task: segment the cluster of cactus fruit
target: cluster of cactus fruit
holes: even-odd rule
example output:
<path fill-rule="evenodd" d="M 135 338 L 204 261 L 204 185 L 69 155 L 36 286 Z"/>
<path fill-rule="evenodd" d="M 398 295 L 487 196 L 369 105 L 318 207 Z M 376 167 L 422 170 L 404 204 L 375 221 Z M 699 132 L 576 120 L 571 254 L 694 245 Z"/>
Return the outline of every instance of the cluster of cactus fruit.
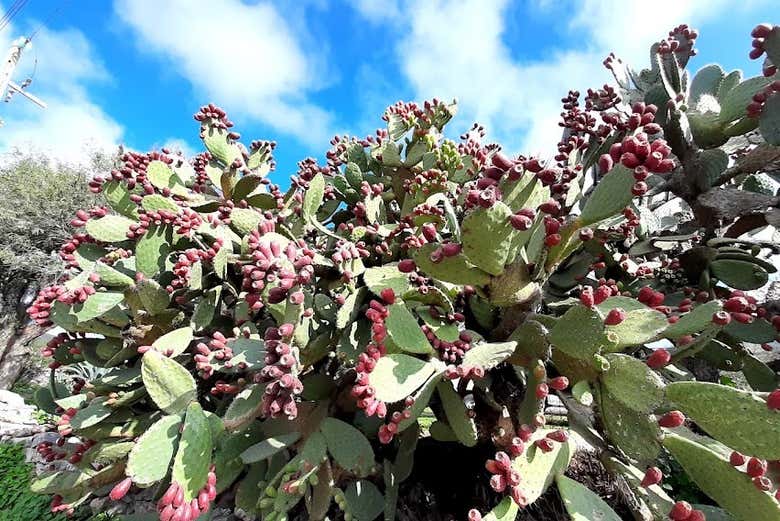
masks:
<path fill-rule="evenodd" d="M 100 378 L 67 388 L 55 383 L 37 395 L 40 406 L 59 416 L 60 442 L 38 447 L 48 461 L 67 460 L 71 466 L 39 476 L 32 489 L 54 495 L 53 510 L 70 512 L 95 494 L 119 500 L 133 489 L 153 488 L 161 521 L 194 521 L 225 496 L 250 517 L 280 521 L 303 508 L 313 521 L 343 511 L 345 520 L 394 519 L 400 483 L 412 475 L 417 438 L 493 447 L 482 478 L 504 499 L 489 512 L 462 512 L 463 520 L 510 520 L 555 484 L 572 519 L 621 519 L 601 497 L 565 474 L 575 450 L 597 450 L 605 468 L 625 481 L 637 518 L 699 521 L 703 519 L 780 520 L 780 395 L 777 373 L 755 357 L 754 344 L 771 350 L 780 329 L 780 314 L 750 293 L 765 286 L 776 268 L 766 257 L 776 246 L 748 237 L 720 237 L 685 211 L 663 221 L 652 214 L 668 177 L 693 174 L 680 158 L 693 150 L 714 181 L 733 163 L 752 164 L 751 176 L 765 175 L 780 155 L 780 99 L 775 63 L 780 62 L 780 27 L 760 25 L 754 32 L 753 59 L 766 52 L 765 76 L 744 80 L 711 64 L 691 78 L 686 69 L 697 33 L 682 25 L 652 49 L 652 68 L 631 72 L 613 55 L 605 61 L 619 84 L 588 92 L 584 110 L 575 91 L 564 98 L 563 137 L 553 159 L 507 155 L 476 125 L 456 142 L 443 134 L 456 106 L 439 101 L 395 104 L 385 112 L 386 126 L 367 138 L 335 137 L 325 165 L 303 160 L 287 191 L 270 181 L 274 143 L 256 140 L 247 149 L 222 110 L 210 104 L 195 114 L 206 151 L 189 160 L 165 150 L 148 154 L 125 153 L 121 168 L 89 184 L 110 206 L 80 211 L 71 223 L 78 230 L 59 252 L 67 268 L 58 284 L 43 289 L 28 311 L 35 322 L 65 329 L 44 348 L 53 374 L 60 366 L 84 362 L 108 369 Z M 671 499 L 657 461 L 672 457 L 715 505 L 692 505 Z M 743 387 L 697 380 L 691 363 L 744 374 Z M 568 426 L 551 428 L 543 411 L 549 393 L 556 393 L 570 411 Z M 729 149 L 728 141 L 748 135 L 750 145 Z M 739 188 L 746 175 L 729 177 L 729 184 Z M 436 419 L 422 430 L 421 415 Z M 769 196 L 762 212 L 779 203 Z"/>

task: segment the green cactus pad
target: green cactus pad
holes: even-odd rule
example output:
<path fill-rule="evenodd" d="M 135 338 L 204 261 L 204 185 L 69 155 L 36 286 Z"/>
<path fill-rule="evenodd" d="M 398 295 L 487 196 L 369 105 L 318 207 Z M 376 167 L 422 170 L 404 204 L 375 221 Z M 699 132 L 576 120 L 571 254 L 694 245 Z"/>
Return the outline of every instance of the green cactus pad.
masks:
<path fill-rule="evenodd" d="M 156 315 L 161 313 L 167 309 L 170 301 L 170 296 L 166 290 L 160 286 L 158 282 L 152 279 L 144 279 L 138 282 L 136 286 L 139 298 L 144 309 L 152 315 Z"/>
<path fill-rule="evenodd" d="M 302 217 L 307 221 L 316 218 L 317 211 L 321 204 L 323 199 L 325 186 L 325 180 L 322 174 L 317 174 L 309 183 L 309 185 L 304 195 L 303 203 L 301 209 Z"/>
<path fill-rule="evenodd" d="M 344 469 L 354 473 L 360 477 L 368 476 L 374 464 L 374 452 L 368 440 L 358 429 L 347 423 L 334 418 L 325 418 L 320 425 L 320 430 L 325 438 L 328 450 L 337 464 Z"/>
<path fill-rule="evenodd" d="M 266 386 L 255 384 L 248 386 L 237 395 L 230 404 L 223 418 L 226 430 L 233 431 L 239 430 L 248 424 L 257 417 L 261 409 L 262 403 L 262 397 Z"/>
<path fill-rule="evenodd" d="M 418 267 L 425 273 L 440 280 L 455 284 L 467 284 L 475 286 L 484 286 L 490 282 L 490 276 L 482 270 L 471 264 L 465 255 L 461 254 L 451 257 L 444 257 L 440 262 L 435 263 L 430 260 L 430 254 L 440 246 L 436 244 L 429 243 L 416 250 L 413 258 Z"/>
<path fill-rule="evenodd" d="M 648 464 L 657 458 L 661 448 L 659 442 L 661 432 L 654 418 L 647 413 L 639 412 L 624 405 L 616 399 L 602 387 L 598 391 L 599 409 L 606 433 L 609 439 L 628 456 L 639 462 L 640 466 Z"/>
<path fill-rule="evenodd" d="M 189 194 L 180 178 L 171 169 L 168 165 L 163 162 L 155 159 L 148 164 L 146 172 L 147 177 L 152 185 L 161 190 L 166 188 L 170 189 L 173 194 L 178 195 L 188 196 Z"/>
<path fill-rule="evenodd" d="M 138 207 L 130 198 L 130 193 L 124 183 L 120 183 L 116 181 L 109 181 L 104 184 L 102 192 L 104 197 L 111 207 L 118 213 L 126 217 L 134 219 L 138 217 Z"/>
<path fill-rule="evenodd" d="M 627 483 L 638 499 L 644 503 L 650 510 L 654 516 L 653 519 L 661 520 L 666 518 L 675 501 L 666 493 L 661 484 L 653 485 L 646 487 L 640 486 L 644 477 L 645 469 L 640 469 L 619 459 L 617 456 L 606 456 L 601 458 L 606 468 L 613 474 L 619 474 Z"/>
<path fill-rule="evenodd" d="M 71 308 L 71 312 L 74 316 L 78 323 L 82 323 L 103 316 L 123 301 L 124 297 L 122 293 L 116 292 L 97 292 L 88 297 L 84 303 L 75 305 Z"/>
<path fill-rule="evenodd" d="M 766 364 L 755 357 L 747 354 L 743 359 L 742 372 L 751 388 L 756 391 L 763 392 L 771 392 L 778 388 L 778 375 L 773 369 Z"/>
<path fill-rule="evenodd" d="M 721 84 L 725 76 L 723 69 L 718 64 L 710 64 L 701 68 L 692 79 L 689 91 L 689 104 L 694 106 L 701 95 L 706 94 L 713 96 L 717 96 Z"/>
<path fill-rule="evenodd" d="M 639 310 L 645 310 L 650 309 L 644 304 L 633 298 L 624 296 L 612 296 L 603 301 L 602 303 L 597 305 L 596 308 L 601 314 L 606 315 L 611 310 L 615 308 L 621 308 L 628 312 Z"/>
<path fill-rule="evenodd" d="M 183 429 L 181 435 L 178 449 L 174 459 L 171 479 L 183 488 L 185 501 L 190 501 L 198 496 L 199 491 L 206 485 L 208 471 L 211 465 L 212 451 L 212 440 L 209 422 L 201 407 L 196 401 L 188 406 Z"/>
<path fill-rule="evenodd" d="M 212 262 L 215 274 L 221 279 L 225 279 L 227 273 L 228 257 L 232 252 L 232 247 L 229 242 L 221 246 L 214 257 Z"/>
<path fill-rule="evenodd" d="M 581 305 L 574 305 L 558 321 L 555 326 L 551 329 L 549 337 L 553 347 L 572 357 L 587 360 L 591 359 L 594 354 L 598 353 L 607 341 L 603 319 L 597 311 Z"/>
<path fill-rule="evenodd" d="M 80 268 L 85 272 L 92 271 L 94 268 L 97 261 L 108 253 L 108 250 L 94 243 L 84 243 L 78 247 L 74 253 L 74 256 Z"/>
<path fill-rule="evenodd" d="M 201 300 L 197 305 L 193 313 L 191 320 L 191 325 L 195 332 L 205 328 L 210 324 L 214 317 L 217 306 L 221 294 L 222 286 L 217 286 L 205 292 Z"/>
<path fill-rule="evenodd" d="M 163 356 L 155 350 L 150 350 L 145 353 L 142 359 L 142 379 L 147 390 L 152 399 L 159 408 L 171 414 L 181 412 L 192 401 L 196 398 L 196 384 L 190 372 L 174 360 Z"/>
<path fill-rule="evenodd" d="M 96 425 L 110 416 L 113 410 L 105 404 L 105 398 L 97 398 L 90 403 L 87 407 L 79 410 L 70 422 L 73 429 L 77 431 L 83 429 Z"/>
<path fill-rule="evenodd" d="M 152 194 L 144 197 L 141 202 L 141 206 L 148 211 L 152 211 L 165 210 L 177 213 L 180 209 L 170 198 L 157 194 Z"/>
<path fill-rule="evenodd" d="M 256 210 L 249 208 L 236 208 L 231 211 L 230 224 L 231 226 L 239 235 L 244 236 L 257 229 L 258 225 L 262 220 L 262 215 Z"/>
<path fill-rule="evenodd" d="M 228 341 L 228 346 L 233 351 L 233 356 L 230 361 L 232 367 L 227 367 L 224 362 L 219 360 L 212 356 L 210 363 L 217 370 L 223 372 L 239 372 L 247 370 L 260 370 L 265 364 L 264 360 L 266 352 L 265 345 L 262 340 L 255 338 L 251 338 L 237 337 Z M 241 363 L 245 364 L 245 368 L 238 367 Z"/>
<path fill-rule="evenodd" d="M 501 202 L 496 202 L 490 209 L 476 208 L 466 215 L 462 224 L 463 253 L 473 265 L 492 275 L 500 275 L 503 271 L 505 265 L 513 260 L 509 258 L 513 239 L 518 232 L 509 224 L 509 219 L 512 214 L 510 208 Z"/>
<path fill-rule="evenodd" d="M 231 143 L 227 135 L 227 130 L 215 128 L 214 126 L 208 125 L 202 131 L 202 139 L 205 146 L 214 158 L 226 165 L 230 165 L 236 159 L 241 157 L 241 151 L 235 143 Z"/>
<path fill-rule="evenodd" d="M 664 445 L 703 492 L 709 496 L 732 515 L 736 521 L 748 521 L 780 519 L 780 505 L 768 494 L 757 489 L 749 476 L 731 465 L 726 457 L 698 443 L 673 433 L 668 433 L 664 440 Z"/>
<path fill-rule="evenodd" d="M 193 332 L 191 327 L 184 327 L 172 331 L 160 337 L 152 343 L 152 347 L 158 351 L 170 357 L 175 357 L 184 352 L 192 341 L 193 337 Z M 170 349 L 171 353 L 167 353 Z"/>
<path fill-rule="evenodd" d="M 713 275 L 726 284 L 733 288 L 743 290 L 748 290 L 757 289 L 765 285 L 768 281 L 768 274 L 766 270 L 759 266 L 750 262 L 745 261 L 724 259 L 725 260 L 715 260 L 710 264 L 710 268 Z"/>
<path fill-rule="evenodd" d="M 615 334 L 617 338 L 617 343 L 610 345 L 610 351 L 618 351 L 629 346 L 640 345 L 651 341 L 664 331 L 668 324 L 666 316 L 662 312 L 647 308 L 628 311 L 624 320 L 619 324 L 606 327 L 606 332 Z"/>
<path fill-rule="evenodd" d="M 758 344 L 772 341 L 775 337 L 776 333 L 773 326 L 766 320 L 762 319 L 755 319 L 752 323 L 748 324 L 743 323 L 733 320 L 724 330 L 730 336 L 741 341 Z"/>
<path fill-rule="evenodd" d="M 100 218 L 88 220 L 85 226 L 87 233 L 99 241 L 111 243 L 118 242 L 128 241 L 127 234 L 130 230 L 130 226 L 137 221 L 117 215 L 107 215 Z"/>
<path fill-rule="evenodd" d="M 153 226 L 147 230 L 138 242 L 136 246 L 136 266 L 138 271 L 151 278 L 165 268 L 165 261 L 171 250 L 173 231 L 170 226 Z"/>
<path fill-rule="evenodd" d="M 30 489 L 33 493 L 40 494 L 53 494 L 71 490 L 84 484 L 89 481 L 90 475 L 77 469 L 76 471 L 63 471 L 45 472 L 39 475 L 30 482 Z"/>
<path fill-rule="evenodd" d="M 135 443 L 131 441 L 117 441 L 109 439 L 98 442 L 83 453 L 82 463 L 89 465 L 95 465 L 102 466 L 109 465 L 126 457 L 134 447 Z"/>
<path fill-rule="evenodd" d="M 472 447 L 476 445 L 478 437 L 477 427 L 474 419 L 470 417 L 462 398 L 454 389 L 451 382 L 447 380 L 442 380 L 437 386 L 438 393 L 447 417 L 448 424 L 460 443 L 468 447 Z"/>
<path fill-rule="evenodd" d="M 401 296 L 411 289 L 412 287 L 409 281 L 408 275 L 399 271 L 396 264 L 385 265 L 369 268 L 363 273 L 363 279 L 365 284 L 375 295 L 379 295 L 381 291 L 388 288 L 392 289 L 397 296 Z"/>
<path fill-rule="evenodd" d="M 516 519 L 519 508 L 517 504 L 513 501 L 511 497 L 506 497 L 488 513 L 482 517 L 483 521 L 513 521 Z"/>
<path fill-rule="evenodd" d="M 609 354 L 605 356 L 609 362 L 610 366 L 609 370 L 602 374 L 602 380 L 607 391 L 610 395 L 627 407 L 635 411 L 647 413 L 651 412 L 664 401 L 664 383 L 660 376 L 643 362 L 629 355 L 617 354 Z"/>
<path fill-rule="evenodd" d="M 745 115 L 745 110 L 748 104 L 751 103 L 753 95 L 764 88 L 772 82 L 771 78 L 766 78 L 762 76 L 757 76 L 743 81 L 732 89 L 722 98 L 721 103 L 720 121 L 726 123 L 737 120 Z"/>
<path fill-rule="evenodd" d="M 589 225 L 617 214 L 630 203 L 633 197 L 631 190 L 632 186 L 636 182 L 633 176 L 633 171 L 618 163 L 600 181 L 586 201 L 579 219 L 582 225 Z"/>
<path fill-rule="evenodd" d="M 712 318 L 713 314 L 721 310 L 722 306 L 719 301 L 712 301 L 696 306 L 693 310 L 681 316 L 679 320 L 673 324 L 669 324 L 662 336 L 674 340 L 686 335 L 694 334 L 702 331 L 712 323 Z"/>
<path fill-rule="evenodd" d="M 382 512 L 384 508 L 384 498 L 382 494 L 372 482 L 365 480 L 358 480 L 350 483 L 347 487 L 344 493 L 349 509 L 355 521 L 372 521 L 378 517 Z"/>
<path fill-rule="evenodd" d="M 591 521 L 595 520 L 604 521 L 621 521 L 621 519 L 607 503 L 587 487 L 561 474 L 556 476 L 556 483 L 564 505 L 572 521 Z"/>
<path fill-rule="evenodd" d="M 179 434 L 179 429 L 183 419 L 178 415 L 170 415 L 162 418 L 153 424 L 136 442 L 129 455 L 126 473 L 138 486 L 147 487 L 161 480 L 168 474 L 170 463 L 178 446 Z"/>
<path fill-rule="evenodd" d="M 419 354 L 429 354 L 433 352 L 432 348 L 416 319 L 403 302 L 397 302 L 387 307 L 389 314 L 385 320 L 385 325 L 387 329 L 387 333 L 395 345 L 404 351 Z"/>
<path fill-rule="evenodd" d="M 249 174 L 241 177 L 237 182 L 233 189 L 232 198 L 235 203 L 245 199 L 256 189 L 260 186 L 265 176 L 254 174 Z"/>
<path fill-rule="evenodd" d="M 667 385 L 667 400 L 696 422 L 698 426 L 714 438 L 743 453 L 771 460 L 780 459 L 780 416 L 774 411 L 768 409 L 765 400 L 749 392 L 718 384 L 703 382 L 677 382 Z"/>
<path fill-rule="evenodd" d="M 580 403 L 585 406 L 589 407 L 593 404 L 594 398 L 592 390 L 589 383 L 583 380 L 576 383 L 572 388 L 572 396 Z"/>
<path fill-rule="evenodd" d="M 392 403 L 400 401 L 411 395 L 422 386 L 435 371 L 435 364 L 404 354 L 398 353 L 380 357 L 374 369 L 369 375 L 369 383 L 375 390 L 375 397 L 383 402 Z"/>
<path fill-rule="evenodd" d="M 412 395 L 415 401 L 410 410 L 411 414 L 410 418 L 402 420 L 398 425 L 398 431 L 399 433 L 416 424 L 418 418 L 427 407 L 441 377 L 442 369 L 437 369 L 435 373 Z"/>
<path fill-rule="evenodd" d="M 575 452 L 576 448 L 575 444 L 571 437 L 565 443 L 554 443 L 551 451 L 545 452 L 538 448 L 533 442 L 544 437 L 552 431 L 548 429 L 539 429 L 533 435 L 531 442 L 527 444 L 527 448 L 523 454 L 515 458 L 512 465 L 520 474 L 522 478 L 520 486 L 529 504 L 537 500 L 552 482 L 557 474 L 563 473 L 568 467 L 569 463 Z"/>
<path fill-rule="evenodd" d="M 495 367 L 511 356 L 514 352 L 518 342 L 510 341 L 509 342 L 491 343 L 481 343 L 474 346 L 464 355 L 462 365 L 467 366 L 478 366 L 483 367 L 486 371 Z"/>
<path fill-rule="evenodd" d="M 235 506 L 247 513 L 255 513 L 258 500 L 258 495 L 260 492 L 268 470 L 268 466 L 267 462 L 264 461 L 251 465 L 235 490 Z"/>
<path fill-rule="evenodd" d="M 125 288 L 132 287 L 134 284 L 134 280 L 129 276 L 116 269 L 101 262 L 95 262 L 94 269 L 100 278 L 101 284 L 112 287 Z"/>
<path fill-rule="evenodd" d="M 759 127 L 762 137 L 769 143 L 773 145 L 780 145 L 780 97 L 776 94 L 769 97 L 763 107 L 759 121 Z"/>

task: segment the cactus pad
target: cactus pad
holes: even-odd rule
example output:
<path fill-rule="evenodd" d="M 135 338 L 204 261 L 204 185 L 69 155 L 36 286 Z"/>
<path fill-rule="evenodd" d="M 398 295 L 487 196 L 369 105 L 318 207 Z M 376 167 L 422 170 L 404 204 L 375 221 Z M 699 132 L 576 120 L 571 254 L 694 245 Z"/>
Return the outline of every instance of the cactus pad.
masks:
<path fill-rule="evenodd" d="M 325 418 L 320 425 L 320 430 L 325 438 L 328 450 L 337 464 L 344 469 L 352 472 L 361 477 L 368 476 L 374 464 L 374 452 L 369 442 L 361 432 L 350 424 L 334 418 Z"/>
<path fill-rule="evenodd" d="M 178 415 L 170 415 L 162 418 L 156 422 L 138 439 L 129 455 L 126 472 L 138 486 L 147 487 L 161 480 L 168 474 L 170 463 L 178 446 L 179 429 L 183 419 Z"/>
<path fill-rule="evenodd" d="M 191 401 L 196 398 L 196 384 L 189 371 L 172 359 L 163 356 L 155 350 L 150 350 L 143 355 L 142 362 L 142 379 L 147 390 L 152 399 L 160 409 L 171 414 L 183 411 Z"/>
<path fill-rule="evenodd" d="M 208 420 L 201 407 L 196 401 L 188 406 L 178 448 L 173 463 L 171 479 L 183 488 L 185 501 L 190 501 L 198 496 L 198 492 L 206 485 L 207 475 L 211 464 L 212 448 L 211 432 Z"/>

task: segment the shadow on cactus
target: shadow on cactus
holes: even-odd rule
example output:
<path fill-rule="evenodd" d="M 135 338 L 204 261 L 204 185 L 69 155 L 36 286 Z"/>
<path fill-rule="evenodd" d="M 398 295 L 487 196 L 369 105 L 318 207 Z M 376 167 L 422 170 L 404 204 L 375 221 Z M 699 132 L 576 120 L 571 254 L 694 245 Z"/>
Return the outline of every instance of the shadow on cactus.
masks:
<path fill-rule="evenodd" d="M 767 53 L 764 77 L 746 79 L 711 65 L 692 76 L 685 67 L 695 52 L 696 31 L 680 25 L 652 49 L 651 68 L 633 72 L 612 55 L 605 62 L 618 83 L 581 95 L 571 91 L 563 100 L 563 137 L 553 160 L 507 155 L 476 125 L 455 142 L 443 131 L 457 108 L 444 102 L 398 103 L 384 113 L 386 126 L 368 138 L 335 137 L 325 165 L 304 159 L 286 191 L 269 181 L 274 143 L 256 140 L 245 148 L 223 110 L 208 104 L 195 115 L 206 151 L 189 160 L 167 151 L 124 154 L 122 167 L 90 184 L 111 206 L 79 211 L 71 223 L 78 230 L 59 252 L 67 267 L 59 284 L 44 289 L 28 311 L 33 320 L 65 329 L 44 348 L 53 369 L 87 363 L 106 371 L 71 390 L 56 384 L 39 399 L 59 415 L 58 432 L 82 443 L 38 447 L 48 460 L 68 459 L 71 467 L 38 477 L 32 490 L 54 495 L 53 511 L 71 511 L 95 495 L 119 499 L 136 488 L 153 488 L 161 521 L 204 519 L 217 500 L 267 521 L 292 518 L 405 519 L 397 508 L 402 483 L 413 475 L 418 438 L 491 455 L 478 476 L 500 499 L 449 514 L 463 519 L 510 520 L 554 487 L 571 519 L 620 519 L 614 502 L 564 474 L 578 450 L 597 454 L 593 461 L 625 485 L 626 504 L 634 519 L 780 519 L 776 494 L 780 453 L 780 393 L 775 370 L 757 356 L 758 343 L 770 350 L 780 328 L 780 307 L 759 291 L 776 271 L 777 246 L 755 235 L 778 223 L 780 97 L 775 64 L 780 56 L 780 27 L 760 25 L 754 32 L 754 49 Z M 657 458 L 674 458 L 712 503 L 692 506 L 667 495 Z M 712 383 L 707 374 L 742 371 L 745 383 L 740 389 Z M 753 191 L 747 178 L 758 175 L 774 183 L 774 190 Z M 551 392 L 563 405 L 554 422 L 547 406 Z"/>

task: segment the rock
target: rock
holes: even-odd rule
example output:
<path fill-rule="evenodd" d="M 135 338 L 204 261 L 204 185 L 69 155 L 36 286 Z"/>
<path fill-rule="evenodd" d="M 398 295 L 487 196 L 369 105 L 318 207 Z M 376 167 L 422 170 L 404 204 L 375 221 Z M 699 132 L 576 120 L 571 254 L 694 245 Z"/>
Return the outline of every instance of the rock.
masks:
<path fill-rule="evenodd" d="M 19 395 L 10 391 L 4 390 L 0 390 L 0 441 L 19 441 L 20 438 L 26 438 L 46 431 L 48 427 L 38 423 L 35 417 L 36 407 L 25 404 L 24 399 Z"/>

